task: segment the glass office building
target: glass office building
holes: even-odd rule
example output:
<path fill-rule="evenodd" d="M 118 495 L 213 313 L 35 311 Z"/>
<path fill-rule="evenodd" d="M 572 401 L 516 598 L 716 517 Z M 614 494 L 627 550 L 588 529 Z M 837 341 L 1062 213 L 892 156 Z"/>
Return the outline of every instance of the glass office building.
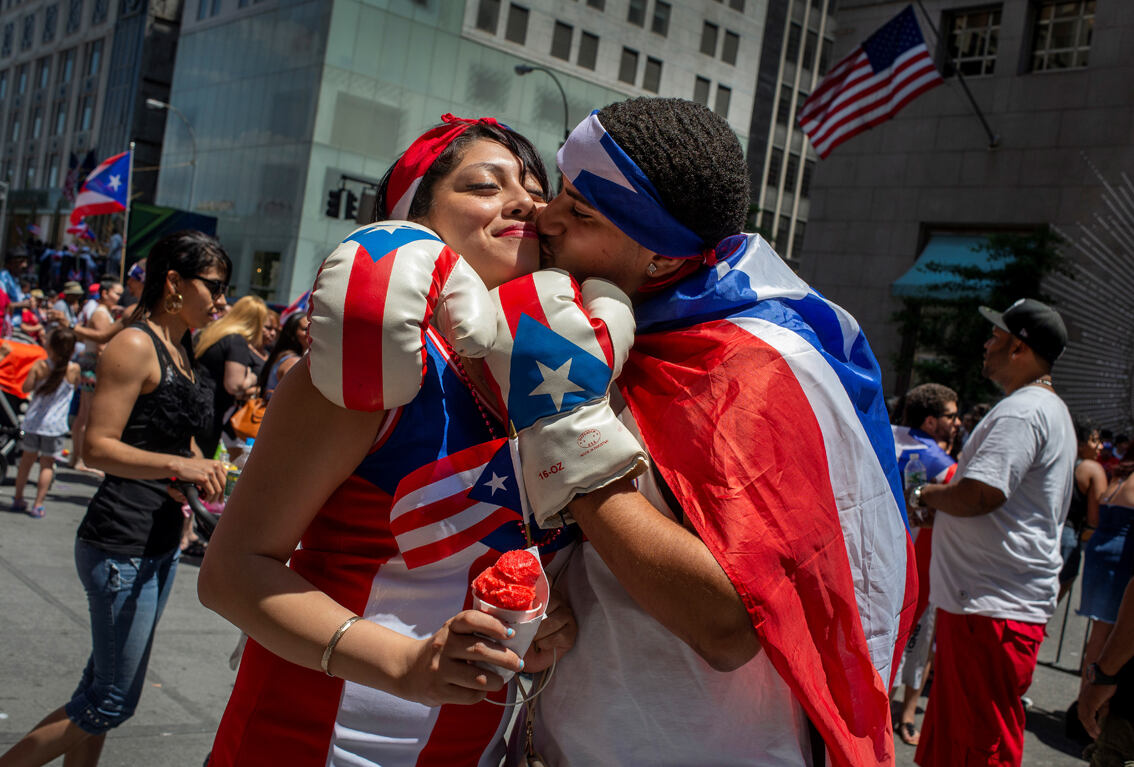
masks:
<path fill-rule="evenodd" d="M 310 287 L 320 261 L 357 223 L 326 215 L 328 192 L 341 187 L 361 196 L 368 183 L 376 183 L 409 142 L 448 111 L 461 116 L 494 115 L 533 140 L 551 169 L 566 125 L 573 126 L 592 109 L 636 94 L 693 97 L 702 80 L 710 80 L 717 110 L 723 106 L 739 135 L 748 130 L 755 71 L 742 69 L 750 50 L 703 54 L 701 35 L 678 35 L 681 26 L 700 27 L 707 12 L 724 31 L 760 45 L 763 17 L 756 4 L 708 2 L 678 9 L 658 0 L 633 5 L 641 14 L 583 3 L 533 2 L 523 7 L 498 0 L 187 0 L 170 100 L 187 118 L 196 140 L 179 120 L 167 120 L 157 202 L 218 217 L 218 235 L 233 258 L 235 294 L 255 293 L 284 304 Z M 547 66 L 565 90 L 568 116 L 554 80 L 541 71 L 517 77 L 516 64 Z M 630 72 L 631 43 L 643 52 Z M 665 62 L 650 46 L 665 49 Z"/>

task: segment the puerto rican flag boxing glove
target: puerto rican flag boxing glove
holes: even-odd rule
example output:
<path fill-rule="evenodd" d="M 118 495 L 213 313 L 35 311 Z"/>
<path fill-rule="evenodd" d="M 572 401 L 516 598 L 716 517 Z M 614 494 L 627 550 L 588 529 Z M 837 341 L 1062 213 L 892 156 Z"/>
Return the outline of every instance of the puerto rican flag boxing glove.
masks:
<path fill-rule="evenodd" d="M 497 332 L 494 305 L 483 282 L 468 263 L 425 226 L 403 221 L 383 221 L 357 229 L 322 262 L 311 296 L 309 368 L 314 385 L 332 402 L 344 408 L 366 411 L 388 410 L 408 403 L 416 396 L 426 371 L 425 328 L 432 322 L 460 355 L 481 358 L 491 346 Z"/>
<path fill-rule="evenodd" d="M 621 370 L 634 339 L 635 322 L 630 301 L 616 286 L 604 280 L 588 279 L 581 287 L 564 271 L 549 269 L 510 281 L 490 292 L 498 307 L 498 336 L 485 361 L 493 386 L 497 388 L 517 435 L 520 465 L 533 517 L 542 528 L 555 528 L 570 519 L 559 514 L 576 494 L 591 492 L 621 478 L 636 476 L 648 466 L 646 453 L 633 435 L 622 425 L 609 405 L 608 389 Z"/>

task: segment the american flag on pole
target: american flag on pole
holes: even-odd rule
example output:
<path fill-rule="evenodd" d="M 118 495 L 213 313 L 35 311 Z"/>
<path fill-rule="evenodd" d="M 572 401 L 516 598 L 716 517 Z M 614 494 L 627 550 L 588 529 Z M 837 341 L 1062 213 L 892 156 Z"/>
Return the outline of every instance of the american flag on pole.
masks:
<path fill-rule="evenodd" d="M 77 224 L 86 216 L 126 211 L 131 158 L 131 153 L 127 151 L 105 160 L 89 174 L 83 184 L 70 215 L 70 224 Z"/>
<path fill-rule="evenodd" d="M 799 123 L 819 155 L 825 158 L 834 147 L 854 136 L 891 118 L 914 98 L 944 82 L 929 53 L 911 5 L 876 31 L 830 71 L 799 111 Z"/>
<path fill-rule="evenodd" d="M 883 396 L 880 368 L 855 318 L 802 282 L 759 235 L 737 235 L 717 244 L 717 266 L 696 272 L 636 307 L 638 334 L 619 383 L 652 459 L 692 524 L 745 603 L 764 652 L 822 736 L 833 767 L 893 764 L 894 752 L 888 693 L 895 660 L 912 625 L 917 583 L 894 444 Z"/>

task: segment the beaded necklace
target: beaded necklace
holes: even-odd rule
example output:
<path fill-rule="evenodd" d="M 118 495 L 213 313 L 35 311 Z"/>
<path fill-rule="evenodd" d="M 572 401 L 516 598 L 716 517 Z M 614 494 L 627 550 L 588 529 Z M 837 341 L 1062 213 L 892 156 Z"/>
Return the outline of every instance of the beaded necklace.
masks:
<path fill-rule="evenodd" d="M 459 378 L 468 390 L 488 431 L 490 439 L 498 439 L 497 425 L 485 406 L 478 391 L 464 366 L 460 356 L 444 337 L 438 334 L 444 345 L 449 358 L 453 362 Z M 544 548 L 558 538 L 563 528 L 557 528 L 546 535 L 539 541 L 534 540 L 530 527 L 525 519 L 520 519 L 515 521 L 520 527 L 525 540 L 529 546 L 535 545 L 539 548 Z"/>

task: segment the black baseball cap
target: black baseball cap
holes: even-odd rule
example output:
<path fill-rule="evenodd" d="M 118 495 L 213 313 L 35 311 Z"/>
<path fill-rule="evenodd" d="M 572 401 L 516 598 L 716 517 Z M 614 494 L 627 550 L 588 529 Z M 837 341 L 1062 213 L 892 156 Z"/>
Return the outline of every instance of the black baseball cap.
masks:
<path fill-rule="evenodd" d="M 1054 363 L 1063 352 L 1067 342 L 1067 331 L 1063 319 L 1056 310 L 1037 300 L 1026 298 L 1017 301 L 1004 311 L 999 312 L 985 306 L 978 307 L 981 315 L 998 327 L 1026 343 L 1036 354 L 1050 363 Z"/>

